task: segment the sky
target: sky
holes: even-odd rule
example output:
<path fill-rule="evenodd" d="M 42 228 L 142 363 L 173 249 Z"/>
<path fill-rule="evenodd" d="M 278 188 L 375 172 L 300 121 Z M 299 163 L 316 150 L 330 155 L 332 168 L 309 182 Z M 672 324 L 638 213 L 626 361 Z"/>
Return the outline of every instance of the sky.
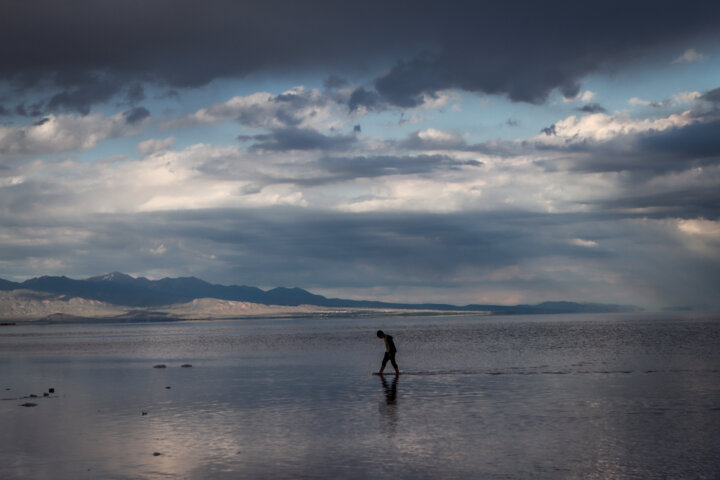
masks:
<path fill-rule="evenodd" d="M 152 278 L 195 276 L 217 284 L 301 287 L 325 296 L 412 302 L 519 304 L 556 300 L 632 304 L 651 309 L 670 307 L 720 308 L 720 3 L 704 1 L 504 2 L 347 1 L 107 0 L 6 0 L 0 16 L 0 278 L 19 281 L 44 274 L 83 278 L 114 271 Z"/>

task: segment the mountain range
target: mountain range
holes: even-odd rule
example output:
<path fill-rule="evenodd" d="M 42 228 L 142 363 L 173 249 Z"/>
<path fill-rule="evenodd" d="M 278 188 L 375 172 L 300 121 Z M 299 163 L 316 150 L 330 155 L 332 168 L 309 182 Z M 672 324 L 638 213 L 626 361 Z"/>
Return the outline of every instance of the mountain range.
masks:
<path fill-rule="evenodd" d="M 185 303 L 205 298 L 265 305 L 292 307 L 309 306 L 333 308 L 414 310 L 436 310 L 452 312 L 484 311 L 493 314 L 535 314 L 632 312 L 642 310 L 636 306 L 593 303 L 582 303 L 559 301 L 545 302 L 533 305 L 502 305 L 472 304 L 463 306 L 430 303 L 414 304 L 330 298 L 314 294 L 300 288 L 277 288 L 265 290 L 256 287 L 232 285 L 231 286 L 212 284 L 194 277 L 168 278 L 153 281 L 143 277 L 136 278 L 120 272 L 113 272 L 108 274 L 84 279 L 73 279 L 63 276 L 44 276 L 30 279 L 23 282 L 16 282 L 0 279 L 0 291 L 28 290 L 102 302 L 112 305 L 139 308 L 150 308 Z"/>

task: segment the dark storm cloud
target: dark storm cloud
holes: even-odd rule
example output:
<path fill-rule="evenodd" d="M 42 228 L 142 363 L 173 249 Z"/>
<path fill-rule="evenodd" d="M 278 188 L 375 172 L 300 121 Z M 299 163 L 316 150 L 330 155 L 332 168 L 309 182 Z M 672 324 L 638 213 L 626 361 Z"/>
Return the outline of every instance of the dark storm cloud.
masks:
<path fill-rule="evenodd" d="M 349 84 L 346 79 L 334 74 L 328 77 L 323 83 L 323 86 L 327 89 L 334 89 L 343 87 Z"/>
<path fill-rule="evenodd" d="M 264 150 L 282 151 L 297 150 L 343 150 L 348 148 L 358 141 L 355 135 L 325 135 L 313 129 L 293 128 L 285 128 L 281 129 L 273 129 L 270 133 L 246 136 L 237 136 L 240 141 L 252 141 L 257 142 L 251 145 L 251 149 Z"/>
<path fill-rule="evenodd" d="M 361 287 L 376 286 L 382 277 L 385 285 L 434 285 L 455 271 L 462 268 L 493 269 L 548 255 L 567 255 L 573 258 L 596 258 L 606 255 L 602 251 L 576 248 L 552 237 L 574 224 L 582 230 L 587 219 L 512 212 L 477 214 L 444 214 L 372 213 L 351 215 L 295 209 L 274 208 L 259 210 L 211 210 L 137 215 L 130 217 L 98 218 L 98 227 L 91 241 L 98 248 L 123 248 L 136 253 L 147 237 L 161 241 L 178 238 L 187 246 L 219 255 L 219 263 L 249 284 L 255 284 L 315 287 L 328 285 Z"/>
<path fill-rule="evenodd" d="M 32 126 L 41 126 L 49 122 L 51 118 L 45 117 L 32 122 Z"/>
<path fill-rule="evenodd" d="M 377 109 L 381 109 L 386 106 L 384 101 L 378 93 L 364 88 L 365 87 L 359 87 L 353 91 L 349 99 L 348 104 L 349 109 L 351 112 L 356 110 L 360 107 L 364 107 L 370 110 Z"/>
<path fill-rule="evenodd" d="M 608 272 L 613 283 L 618 275 L 643 279 L 643 285 L 656 289 L 665 298 L 690 303 L 711 299 L 720 277 L 720 266 L 716 260 L 696 256 L 680 245 L 675 228 L 663 221 L 648 225 L 648 213 L 623 211 L 641 203 L 637 200 L 577 213 L 548 213 L 515 211 L 423 213 L 401 212 L 374 212 L 349 214 L 327 210 L 284 208 L 190 210 L 136 214 L 94 214 L 59 218 L 26 200 L 40 194 L 47 202 L 51 197 L 47 187 L 32 190 L 32 183 L 11 187 L 17 198 L 0 209 L 5 240 L 0 247 L 0 257 L 17 259 L 18 265 L 6 261 L 5 275 L 65 274 L 69 271 L 80 277 L 118 269 L 133 272 L 163 272 L 173 276 L 194 275 L 214 282 L 270 286 L 299 286 L 311 289 L 324 288 L 417 287 L 463 289 L 482 293 L 484 289 L 501 286 L 512 291 L 543 292 L 549 287 L 562 298 L 591 299 L 575 289 L 580 281 L 592 287 L 606 287 L 601 276 L 589 283 L 585 272 Z M 519 267 L 523 278 L 487 279 L 494 271 Z M 67 192 L 57 192 L 52 204 L 65 204 Z M 50 267 L 42 261 L 63 258 L 61 266 Z M 38 265 L 38 271 L 27 271 L 27 259 Z M 660 199 L 644 201 L 655 206 Z M 596 293 L 598 301 L 607 291 Z M 664 201 L 670 204 L 673 199 L 668 195 Z"/>
<path fill-rule="evenodd" d="M 540 133 L 542 133 L 548 136 L 557 135 L 556 126 L 557 125 L 553 124 L 549 126 L 542 129 L 541 129 Z"/>
<path fill-rule="evenodd" d="M 132 109 L 124 112 L 125 120 L 128 124 L 132 125 L 136 124 L 149 117 L 150 113 L 146 108 L 142 107 L 136 107 Z"/>
<path fill-rule="evenodd" d="M 24 102 L 15 106 L 15 111 L 16 115 L 34 117 L 43 115 L 43 107 L 42 103 L 35 103 L 26 106 Z"/>
<path fill-rule="evenodd" d="M 511 157 L 532 152 L 532 148 L 527 147 L 520 143 L 509 141 L 494 140 L 475 144 L 468 144 L 460 135 L 450 132 L 443 132 L 444 135 L 434 137 L 425 135 L 418 131 L 410 134 L 403 140 L 395 142 L 390 140 L 388 144 L 401 149 L 417 151 L 435 151 L 440 150 L 474 152 L 493 156 L 506 157 Z"/>
<path fill-rule="evenodd" d="M 602 200 L 591 204 L 596 208 L 605 211 L 636 211 L 641 210 L 647 218 L 665 218 L 669 217 L 690 219 L 697 218 L 703 218 L 711 220 L 720 220 L 720 191 L 713 187 L 686 186 L 666 187 L 659 192 L 657 187 L 648 192 L 638 192 L 637 186 L 628 185 L 628 191 L 616 198 Z"/>
<path fill-rule="evenodd" d="M 715 157 L 720 157 L 720 119 L 712 121 L 697 123 L 685 127 L 669 129 L 658 134 L 643 136 L 640 141 L 640 147 L 648 149 L 663 155 L 672 155 L 679 161 L 691 159 L 703 159 Z"/>
<path fill-rule="evenodd" d="M 121 90 L 122 86 L 120 82 L 113 78 L 106 78 L 88 82 L 83 85 L 66 89 L 52 96 L 46 105 L 46 109 L 50 111 L 76 111 L 85 115 L 89 113 L 92 105 L 107 101 L 115 95 Z"/>
<path fill-rule="evenodd" d="M 720 104 L 720 87 L 714 89 L 707 92 L 701 96 L 701 99 L 716 104 Z"/>
<path fill-rule="evenodd" d="M 579 111 L 580 111 L 584 113 L 605 113 L 608 111 L 598 103 L 589 103 L 577 109 Z"/>
<path fill-rule="evenodd" d="M 125 102 L 130 105 L 135 105 L 145 99 L 144 89 L 140 83 L 135 83 L 128 87 L 125 96 Z"/>
<path fill-rule="evenodd" d="M 342 157 L 326 157 L 319 160 L 318 165 L 322 171 L 330 173 L 335 181 L 343 181 L 358 178 L 365 178 L 398 175 L 424 174 L 442 170 L 457 170 L 464 167 L 481 167 L 483 163 L 475 160 L 460 160 L 446 155 L 419 155 L 417 156 L 380 156 Z"/>
<path fill-rule="evenodd" d="M 211 281 L 228 281 L 257 285 L 275 285 L 315 287 L 331 284 L 338 286 L 377 286 L 380 277 L 386 285 L 431 285 L 460 267 L 497 268 L 517 261 L 556 251 L 552 241 L 543 242 L 526 230 L 507 224 L 521 219 L 523 214 L 471 216 L 466 215 L 382 214 L 375 213 L 350 216 L 328 212 L 273 208 L 258 210 L 210 210 L 127 215 L 95 215 L 83 222 L 44 220 L 43 227 L 48 234 L 76 229 L 84 232 L 83 254 L 79 255 L 76 239 L 57 239 L 53 242 L 5 242 L 0 248 L 3 258 L 48 258 L 63 256 L 76 272 L 112 271 L 119 263 L 124 269 L 147 271 L 176 264 Z M 2 218 L 8 236 L 19 232 L 23 238 L 35 238 L 38 232 L 34 219 L 15 217 L 14 220 Z M 147 245 L 166 245 L 167 251 L 163 256 L 148 254 Z"/>
<path fill-rule="evenodd" d="M 325 64 L 352 65 L 356 59 L 348 52 L 366 49 L 377 52 L 387 48 L 388 41 L 395 36 L 386 25 L 369 36 L 365 34 L 383 9 L 396 19 L 405 6 L 369 5 L 365 2 L 339 2 L 320 0 L 309 3 L 280 0 L 257 2 L 174 0 L 103 2 L 91 0 L 70 0 L 61 4 L 51 0 L 42 0 L 29 4 L 23 1 L 5 4 L 0 19 L 0 56 L 3 60 L 2 78 L 27 86 L 34 86 L 49 81 L 66 88 L 97 88 L 111 77 L 133 78 L 145 81 L 159 81 L 175 87 L 189 87 L 203 85 L 216 78 L 239 77 L 263 68 L 288 69 Z M 98 71 L 107 77 L 99 78 Z"/>
<path fill-rule="evenodd" d="M 578 277 L 562 277 L 555 273 L 564 260 L 569 269 L 600 268 L 617 275 L 636 275 L 640 269 L 645 283 L 673 298 L 682 298 L 685 303 L 710 298 L 720 276 L 718 264 L 688 257 L 671 242 L 657 242 L 666 232 L 644 225 L 616 221 L 633 216 L 598 214 L 550 214 L 509 211 L 489 213 L 456 213 L 444 214 L 375 212 L 351 215 L 326 211 L 285 208 L 181 211 L 128 215 L 95 215 L 81 223 L 65 222 L 58 226 L 57 233 L 78 228 L 84 232 L 81 250 L 77 241 L 35 242 L 30 245 L 6 246 L 2 254 L 39 259 L 62 254 L 67 268 L 90 275 L 115 269 L 119 263 L 127 271 L 164 271 L 176 276 L 192 274 L 214 282 L 274 286 L 299 286 L 311 289 L 324 288 L 415 287 L 467 289 L 482 293 L 489 284 L 482 277 L 497 270 L 553 258 L 551 272 L 535 271 L 525 278 L 508 280 L 507 288 L 540 291 L 550 283 L 555 292 L 562 290 L 566 299 Z M 582 248 L 566 240 L 580 238 L 599 243 L 597 248 Z M 25 217 L 15 228 L 37 232 Z M 149 247 L 163 245 L 164 254 L 154 254 Z M 674 278 L 683 278 L 683 284 L 677 285 Z M 663 274 L 670 268 L 675 273 L 671 276 Z M 665 247 L 677 253 L 668 256 Z M 504 280 L 492 280 L 495 287 Z"/>
<path fill-rule="evenodd" d="M 533 103 L 542 103 L 552 89 L 558 88 L 568 99 L 576 96 L 583 76 L 614 62 L 622 62 L 677 41 L 687 40 L 707 34 L 717 34 L 710 20 L 701 20 L 688 11 L 650 2 L 605 2 L 587 7 L 574 2 L 555 2 L 551 4 L 539 2 L 505 2 L 501 8 L 494 10 L 483 5 L 465 15 L 438 20 L 437 29 L 443 33 L 437 49 L 424 52 L 408 60 L 398 61 L 392 69 L 375 82 L 376 90 L 386 99 L 397 106 L 410 107 L 420 104 L 422 94 L 446 88 L 459 88 L 464 90 L 507 95 L 511 100 Z M 593 21 L 578 21 L 588 15 Z"/>
<path fill-rule="evenodd" d="M 276 160 L 274 173 L 267 171 L 259 172 L 251 176 L 247 171 L 241 172 L 241 178 L 253 181 L 252 185 L 243 187 L 242 194 L 258 194 L 265 186 L 281 184 L 290 184 L 302 187 L 309 187 L 347 182 L 360 179 L 386 177 L 402 175 L 423 175 L 438 172 L 457 171 L 462 169 L 482 167 L 483 163 L 477 160 L 459 159 L 446 155 L 399 155 L 335 156 L 328 154 L 334 149 L 325 147 L 325 153 L 315 160 L 300 162 L 290 162 L 280 159 Z M 214 160 L 197 167 L 198 171 L 216 178 L 233 178 L 238 176 L 238 169 L 235 157 L 223 161 Z M 320 148 L 313 138 L 307 145 L 304 138 L 300 146 L 307 148 Z M 327 139 L 319 141 L 323 146 Z M 345 149 L 342 143 L 338 150 Z"/>
<path fill-rule="evenodd" d="M 49 81 L 63 89 L 52 103 L 58 108 L 86 109 L 89 102 L 98 102 L 119 91 L 112 79 L 159 82 L 175 87 L 201 86 L 216 78 L 239 77 L 264 69 L 289 72 L 322 66 L 325 71 L 392 67 L 364 92 L 375 92 L 385 101 L 404 108 L 419 104 L 423 95 L 447 88 L 506 95 L 514 101 L 541 103 L 556 88 L 569 97 L 575 96 L 584 75 L 662 48 L 683 45 L 717 32 L 716 20 L 720 14 L 719 4 L 689 1 L 678 8 L 676 3 L 660 1 L 610 2 L 588 5 L 574 1 L 481 3 L 477 2 L 454 2 L 448 5 L 429 1 L 329 1 L 298 2 L 287 0 L 256 2 L 174 0 L 99 2 L 92 0 L 41 0 L 32 2 L 6 2 L 0 22 L 0 56 L 3 60 L 1 78 L 29 88 Z M 357 95 L 350 108 L 379 102 L 369 94 Z"/>

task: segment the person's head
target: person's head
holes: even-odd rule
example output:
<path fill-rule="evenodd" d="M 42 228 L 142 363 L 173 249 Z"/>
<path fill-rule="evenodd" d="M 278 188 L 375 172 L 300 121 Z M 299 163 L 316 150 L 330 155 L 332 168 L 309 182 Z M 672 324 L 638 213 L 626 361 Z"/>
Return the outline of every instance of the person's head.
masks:
<path fill-rule="evenodd" d="M 384 332 L 382 330 L 378 330 L 377 333 L 377 337 L 380 338 L 384 338 L 385 336 Z"/>

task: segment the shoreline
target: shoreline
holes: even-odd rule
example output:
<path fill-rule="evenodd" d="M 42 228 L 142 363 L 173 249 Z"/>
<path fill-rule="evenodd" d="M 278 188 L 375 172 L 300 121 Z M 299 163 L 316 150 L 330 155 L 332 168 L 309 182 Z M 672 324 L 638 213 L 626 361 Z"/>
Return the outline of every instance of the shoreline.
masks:
<path fill-rule="evenodd" d="M 107 317 L 86 317 L 74 315 L 55 314 L 40 318 L 16 318 L 10 321 L 3 321 L 0 326 L 43 325 L 84 324 L 119 324 L 142 323 L 173 323 L 177 322 L 239 320 L 267 320 L 315 318 L 331 317 L 336 318 L 361 318 L 377 316 L 405 317 L 410 316 L 416 317 L 421 316 L 471 316 L 475 315 L 488 316 L 495 316 L 489 311 L 452 311 L 430 310 L 378 310 L 366 309 L 354 311 L 345 309 L 337 311 L 325 311 L 309 312 L 305 311 L 274 313 L 263 313 L 239 315 L 199 316 L 166 315 L 147 311 L 147 315 L 139 314 L 130 316 L 126 315 Z"/>

